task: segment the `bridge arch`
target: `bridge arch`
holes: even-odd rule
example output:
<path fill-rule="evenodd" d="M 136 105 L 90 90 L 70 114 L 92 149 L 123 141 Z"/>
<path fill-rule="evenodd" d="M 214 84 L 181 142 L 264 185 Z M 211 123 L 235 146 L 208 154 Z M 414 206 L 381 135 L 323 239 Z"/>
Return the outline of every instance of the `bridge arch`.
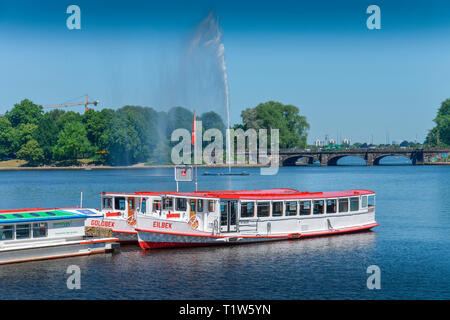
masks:
<path fill-rule="evenodd" d="M 310 165 L 314 164 L 314 161 L 318 160 L 315 156 L 305 155 L 297 155 L 289 157 L 288 157 L 283 160 L 282 162 L 282 166 L 296 166 L 296 161 L 297 163 L 299 159 L 303 158 L 307 158 L 307 163 Z"/>
<path fill-rule="evenodd" d="M 340 159 L 347 158 L 357 158 L 362 159 L 364 163 L 361 163 L 361 165 L 366 165 L 367 162 L 364 156 L 363 155 L 355 154 L 343 154 L 345 155 L 340 155 L 329 157 L 327 161 L 327 165 L 330 166 L 337 166 Z"/>
<path fill-rule="evenodd" d="M 379 162 L 382 160 L 388 157 L 399 157 L 407 159 L 409 159 L 412 163 L 413 161 L 411 154 L 396 154 L 391 153 L 387 154 L 378 155 L 374 158 L 373 163 L 375 165 L 383 165 Z"/>

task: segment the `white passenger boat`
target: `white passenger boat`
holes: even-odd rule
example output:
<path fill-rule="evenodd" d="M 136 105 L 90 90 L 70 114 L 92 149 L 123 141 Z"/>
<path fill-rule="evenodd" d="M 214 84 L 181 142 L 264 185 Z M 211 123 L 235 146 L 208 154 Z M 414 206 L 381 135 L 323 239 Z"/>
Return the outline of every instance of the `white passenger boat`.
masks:
<path fill-rule="evenodd" d="M 135 230 L 136 220 L 136 213 L 139 212 L 146 214 L 150 214 L 159 210 L 156 204 L 148 210 L 146 205 L 152 198 L 161 199 L 160 193 L 156 192 L 115 193 L 101 192 L 101 210 L 102 216 L 87 219 L 85 225 L 88 232 L 93 234 L 104 231 L 109 231 L 111 235 L 118 238 L 121 244 L 138 244 L 137 231 Z"/>
<path fill-rule="evenodd" d="M 0 210 L 0 264 L 49 259 L 92 254 L 110 252 L 119 246 L 117 238 L 98 238 L 86 237 L 84 224 L 86 219 L 96 217 L 102 217 L 101 213 L 94 209 L 70 208 L 44 209 L 40 208 L 30 208 L 32 209 L 9 210 Z"/>
<path fill-rule="evenodd" d="M 185 193 L 179 192 L 167 192 L 153 193 L 137 192 L 133 195 L 140 198 L 138 208 L 134 213 L 134 217 L 129 219 L 135 222 L 134 229 L 137 233 L 139 244 L 142 249 L 183 247 L 226 244 L 236 244 L 289 239 L 300 239 L 308 237 L 339 234 L 369 230 L 378 225 L 375 220 L 375 193 L 368 190 L 352 190 L 333 192 L 319 192 L 315 193 L 303 192 L 291 189 L 268 189 L 270 190 L 238 191 L 214 191 Z"/>

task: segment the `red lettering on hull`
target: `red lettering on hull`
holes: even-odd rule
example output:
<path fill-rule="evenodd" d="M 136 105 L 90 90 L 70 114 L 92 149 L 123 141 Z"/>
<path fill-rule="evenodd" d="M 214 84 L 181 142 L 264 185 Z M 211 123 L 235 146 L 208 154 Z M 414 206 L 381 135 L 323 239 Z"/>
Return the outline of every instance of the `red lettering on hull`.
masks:
<path fill-rule="evenodd" d="M 167 229 L 172 229 L 172 223 L 156 221 L 152 223 L 154 228 Z"/>
<path fill-rule="evenodd" d="M 114 224 L 116 223 L 109 221 L 91 220 L 91 226 L 103 227 L 110 228 L 114 228 Z"/>

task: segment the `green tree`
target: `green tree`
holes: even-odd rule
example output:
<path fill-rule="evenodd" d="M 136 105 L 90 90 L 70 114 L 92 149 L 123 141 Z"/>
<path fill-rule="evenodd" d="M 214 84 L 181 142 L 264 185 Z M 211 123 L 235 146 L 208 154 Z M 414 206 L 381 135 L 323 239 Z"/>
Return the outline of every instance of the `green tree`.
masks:
<path fill-rule="evenodd" d="M 39 121 L 42 116 L 43 112 L 42 106 L 34 104 L 31 100 L 25 99 L 20 102 L 19 104 L 15 104 L 12 110 L 5 113 L 6 118 L 10 121 L 13 127 L 15 127 L 21 124 L 26 124 L 30 123 L 35 124 Z"/>
<path fill-rule="evenodd" d="M 45 159 L 43 150 L 39 147 L 39 145 L 37 141 L 33 139 L 31 139 L 24 145 L 21 148 L 17 153 L 17 158 L 22 159 L 28 161 L 29 166 L 30 165 L 38 165 L 42 163 L 43 163 L 44 159 Z"/>
<path fill-rule="evenodd" d="M 64 110 L 58 109 L 54 109 L 49 112 L 46 112 L 45 115 L 47 115 L 52 121 L 56 123 L 59 119 L 60 118 L 66 113 Z"/>
<path fill-rule="evenodd" d="M 307 134 L 309 127 L 309 125 L 305 117 L 300 115 L 298 107 L 291 105 L 285 105 L 278 102 L 271 101 L 260 104 L 254 108 L 243 110 L 241 114 L 245 130 L 252 128 L 256 130 L 261 129 L 267 129 L 270 135 L 270 129 L 279 129 L 280 148 L 302 148 L 306 147 Z"/>
<path fill-rule="evenodd" d="M 220 115 L 213 111 L 209 111 L 211 112 L 206 112 L 201 115 L 200 119 L 202 122 L 203 129 L 206 131 L 207 130 L 213 128 L 220 130 L 224 135 L 225 133 L 226 127 Z"/>
<path fill-rule="evenodd" d="M 57 142 L 58 137 L 59 129 L 55 122 L 52 118 L 53 113 L 45 113 L 39 121 L 37 125 L 37 129 L 33 132 L 33 137 L 37 142 L 41 148 L 44 154 L 45 160 L 46 163 L 50 163 L 53 158 L 53 149 Z"/>
<path fill-rule="evenodd" d="M 87 136 L 86 130 L 81 122 L 73 121 L 65 124 L 63 129 L 58 136 L 57 143 L 54 148 L 54 155 L 55 159 L 62 160 L 74 160 L 88 157 L 92 155 L 92 148 Z"/>
<path fill-rule="evenodd" d="M 182 128 L 192 131 L 193 125 L 193 112 L 185 108 L 179 106 L 170 109 L 167 114 L 167 133 L 166 133 L 169 138 L 174 130 Z M 196 119 L 198 116 L 196 113 Z"/>
<path fill-rule="evenodd" d="M 72 111 L 67 111 L 69 112 L 57 113 L 56 113 L 52 115 L 56 118 L 55 121 L 56 125 L 58 126 L 59 130 L 63 129 L 67 123 L 73 122 L 77 122 L 81 123 L 83 121 L 83 117 L 80 113 Z"/>
<path fill-rule="evenodd" d="M 111 109 L 104 109 L 100 111 L 96 111 L 90 108 L 83 116 L 83 122 L 85 126 L 88 138 L 92 145 L 96 147 L 96 149 L 100 150 L 104 150 L 107 145 L 107 132 L 110 125 L 115 112 Z"/>
<path fill-rule="evenodd" d="M 438 127 L 435 127 L 430 130 L 424 142 L 425 145 L 428 146 L 437 146 L 438 144 L 439 131 Z"/>
<path fill-rule="evenodd" d="M 265 128 L 264 127 L 264 121 L 258 113 L 257 107 L 253 108 L 248 108 L 242 111 L 241 113 L 241 117 L 244 125 L 243 126 L 244 129 L 252 128 L 256 130 Z"/>
<path fill-rule="evenodd" d="M 426 139 L 425 144 L 432 146 L 450 146 L 450 99 L 445 99 L 447 100 L 443 101 L 438 111 L 438 113 L 434 121 L 436 125 L 429 133 Z"/>
<path fill-rule="evenodd" d="M 157 112 L 156 119 L 156 129 L 157 143 L 155 147 L 151 151 L 150 160 L 149 162 L 153 164 L 170 164 L 171 162 L 170 134 L 168 128 L 168 114 L 162 110 L 161 112 Z"/>
<path fill-rule="evenodd" d="M 38 127 L 36 124 L 30 123 L 20 123 L 12 132 L 12 139 L 11 150 L 13 153 L 17 153 L 22 147 L 24 145 L 30 140 L 34 138 L 33 137 Z"/>
<path fill-rule="evenodd" d="M 108 137 L 108 163 L 116 165 L 125 165 L 134 164 L 140 162 L 145 162 L 149 160 L 154 149 L 155 151 L 158 141 L 158 132 L 157 128 L 158 114 L 152 108 L 135 106 L 126 106 L 116 111 L 110 125 Z"/>
<path fill-rule="evenodd" d="M 7 158 L 5 157 L 10 157 L 12 154 L 12 147 L 14 132 L 14 130 L 12 126 L 10 121 L 5 117 L 1 117 L 0 120 L 0 159 Z"/>

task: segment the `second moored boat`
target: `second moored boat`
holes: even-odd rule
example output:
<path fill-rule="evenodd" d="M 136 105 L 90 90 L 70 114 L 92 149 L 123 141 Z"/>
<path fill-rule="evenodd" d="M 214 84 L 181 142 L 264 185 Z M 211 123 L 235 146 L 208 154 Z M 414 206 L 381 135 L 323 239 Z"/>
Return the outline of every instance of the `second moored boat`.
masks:
<path fill-rule="evenodd" d="M 87 219 L 86 227 L 108 230 L 122 242 L 138 242 L 142 249 L 181 247 L 258 242 L 338 234 L 368 230 L 378 225 L 375 220 L 375 192 L 367 190 L 352 190 L 332 192 L 302 192 L 291 189 L 269 189 L 265 190 L 173 192 L 102 193 L 102 218 Z"/>

